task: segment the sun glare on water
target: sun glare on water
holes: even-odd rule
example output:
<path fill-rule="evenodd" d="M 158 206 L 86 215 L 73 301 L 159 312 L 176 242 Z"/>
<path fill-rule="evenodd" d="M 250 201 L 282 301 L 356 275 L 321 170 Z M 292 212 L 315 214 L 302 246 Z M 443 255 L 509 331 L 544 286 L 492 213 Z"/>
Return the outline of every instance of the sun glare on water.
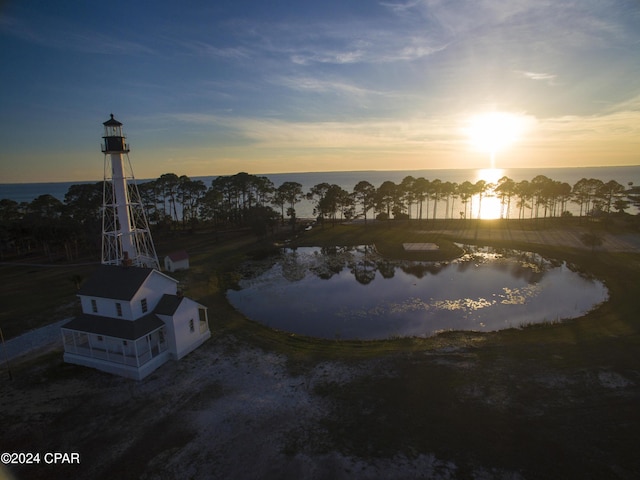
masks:
<path fill-rule="evenodd" d="M 487 190 L 483 195 L 479 213 L 479 218 L 486 219 L 498 219 L 503 217 L 503 205 L 499 198 L 494 194 L 493 190 L 498 183 L 498 182 L 504 175 L 504 169 L 490 168 L 478 170 L 476 181 L 483 180 L 489 188 Z"/>

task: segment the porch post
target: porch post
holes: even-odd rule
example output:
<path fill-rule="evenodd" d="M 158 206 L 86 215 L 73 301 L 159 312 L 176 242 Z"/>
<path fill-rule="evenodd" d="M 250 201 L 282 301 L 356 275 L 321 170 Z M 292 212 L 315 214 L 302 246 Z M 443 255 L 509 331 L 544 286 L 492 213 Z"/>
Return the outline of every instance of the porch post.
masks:
<path fill-rule="evenodd" d="M 134 342 L 134 348 L 136 359 L 136 365 L 139 369 L 140 366 L 138 354 L 137 341 L 136 339 Z"/>

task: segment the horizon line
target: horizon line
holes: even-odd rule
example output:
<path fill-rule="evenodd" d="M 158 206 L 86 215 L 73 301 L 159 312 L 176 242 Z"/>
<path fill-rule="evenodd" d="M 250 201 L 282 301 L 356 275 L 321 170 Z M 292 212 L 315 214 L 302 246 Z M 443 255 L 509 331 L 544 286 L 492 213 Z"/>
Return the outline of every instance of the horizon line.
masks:
<path fill-rule="evenodd" d="M 232 176 L 243 172 L 258 176 L 298 174 L 346 173 L 393 172 L 443 171 L 464 170 L 537 170 L 541 169 L 548 170 L 571 169 L 587 169 L 636 167 L 640 167 L 640 164 L 622 164 L 620 165 L 600 165 L 578 166 L 556 166 L 534 167 L 490 167 L 482 168 L 478 167 L 458 168 L 434 168 L 412 169 L 379 169 L 357 170 L 331 170 L 309 171 L 292 171 L 257 173 L 250 173 L 240 169 L 237 173 L 229 174 L 187 175 L 186 176 L 190 178 L 217 177 Z M 92 183 L 102 182 L 104 179 L 92 179 L 90 180 L 70 180 L 48 181 L 30 181 L 0 182 L 1 185 L 51 184 L 70 183 L 76 182 L 79 183 Z M 141 178 L 135 177 L 136 182 L 143 181 L 154 180 L 160 177 L 161 173 L 158 177 L 147 177 Z"/>

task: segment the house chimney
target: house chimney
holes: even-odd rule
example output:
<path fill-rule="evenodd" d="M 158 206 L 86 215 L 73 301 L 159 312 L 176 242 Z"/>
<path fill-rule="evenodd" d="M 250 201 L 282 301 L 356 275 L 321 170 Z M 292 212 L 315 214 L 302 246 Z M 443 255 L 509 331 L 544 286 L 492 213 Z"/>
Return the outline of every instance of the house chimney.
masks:
<path fill-rule="evenodd" d="M 127 251 L 124 251 L 123 254 L 123 258 L 121 264 L 125 267 L 129 267 L 132 265 L 132 261 L 129 257 L 129 255 Z"/>

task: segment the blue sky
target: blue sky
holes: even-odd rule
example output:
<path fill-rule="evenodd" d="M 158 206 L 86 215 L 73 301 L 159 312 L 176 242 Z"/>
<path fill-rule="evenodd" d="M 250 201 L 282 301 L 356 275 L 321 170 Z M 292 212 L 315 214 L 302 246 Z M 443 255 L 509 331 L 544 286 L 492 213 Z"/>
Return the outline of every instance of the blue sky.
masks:
<path fill-rule="evenodd" d="M 131 148 L 130 155 L 137 178 L 155 177 L 167 172 L 190 175 L 308 171 L 485 168 L 493 151 L 499 167 L 640 165 L 640 3 L 636 0 L 562 1 L 529 0 L 297 1 L 118 1 L 102 2 L 0 1 L 0 59 L 3 65 L 0 95 L 0 182 L 90 180 L 102 178 L 101 127 L 111 112 L 123 123 Z M 469 140 L 478 134 L 498 139 L 491 146 Z M 507 123 L 488 124 L 491 112 L 503 115 Z M 504 130 L 511 132 L 509 140 L 499 139 Z"/>

